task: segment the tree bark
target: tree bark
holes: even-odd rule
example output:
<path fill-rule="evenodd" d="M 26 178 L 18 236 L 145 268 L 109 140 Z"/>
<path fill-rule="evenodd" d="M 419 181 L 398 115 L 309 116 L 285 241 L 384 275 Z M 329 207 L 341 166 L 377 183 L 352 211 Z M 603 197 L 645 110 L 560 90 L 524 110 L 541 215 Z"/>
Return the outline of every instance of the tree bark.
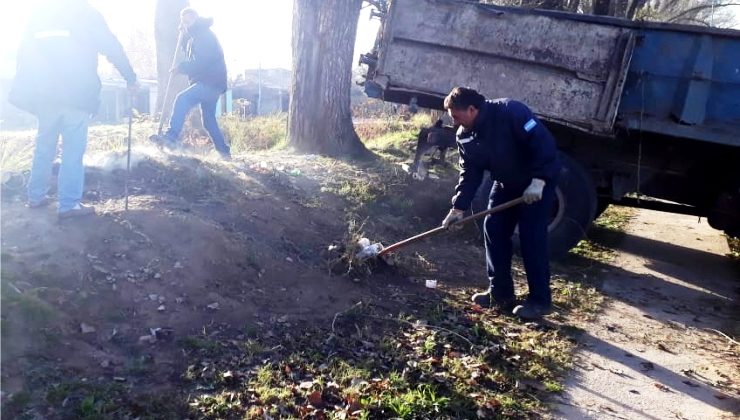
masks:
<path fill-rule="evenodd" d="M 639 11 L 646 4 L 647 0 L 632 0 L 632 1 L 626 13 L 626 18 L 632 20 L 635 16 L 638 10 Z"/>
<path fill-rule="evenodd" d="M 168 97 L 165 104 L 165 93 L 170 75 L 170 70 L 175 54 L 181 54 L 176 48 L 178 36 L 179 16 L 181 10 L 189 5 L 189 0 L 157 0 L 155 14 L 155 39 L 157 55 L 157 64 L 156 62 L 158 84 L 157 99 L 157 110 L 161 111 L 162 116 L 169 115 L 176 93 L 183 89 L 188 85 L 185 77 L 180 75 L 174 77 Z"/>
<path fill-rule="evenodd" d="M 292 45 L 293 62 L 288 123 L 288 143 L 300 151 L 336 156 L 347 155 L 360 157 L 368 153 L 354 130 L 350 108 L 351 73 L 357 26 L 362 0 L 294 0 Z"/>
<path fill-rule="evenodd" d="M 609 15 L 610 10 L 610 6 L 611 0 L 593 0 L 592 5 L 592 13 L 595 15 Z"/>

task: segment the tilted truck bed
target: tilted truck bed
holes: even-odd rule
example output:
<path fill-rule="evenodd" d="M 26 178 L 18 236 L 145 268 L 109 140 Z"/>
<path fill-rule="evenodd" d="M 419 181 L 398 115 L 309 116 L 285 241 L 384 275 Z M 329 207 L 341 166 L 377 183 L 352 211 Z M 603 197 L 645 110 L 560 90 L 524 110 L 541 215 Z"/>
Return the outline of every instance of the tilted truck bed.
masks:
<path fill-rule="evenodd" d="M 740 31 L 640 22 L 559 12 L 500 7 L 459 0 L 392 0 L 383 20 L 375 50 L 361 59 L 369 67 L 364 89 L 369 96 L 400 103 L 416 102 L 419 106 L 442 109 L 442 99 L 452 87 L 459 85 L 476 88 L 490 98 L 508 97 L 523 101 L 545 120 L 599 135 L 611 135 L 617 126 L 668 135 L 740 146 Z"/>

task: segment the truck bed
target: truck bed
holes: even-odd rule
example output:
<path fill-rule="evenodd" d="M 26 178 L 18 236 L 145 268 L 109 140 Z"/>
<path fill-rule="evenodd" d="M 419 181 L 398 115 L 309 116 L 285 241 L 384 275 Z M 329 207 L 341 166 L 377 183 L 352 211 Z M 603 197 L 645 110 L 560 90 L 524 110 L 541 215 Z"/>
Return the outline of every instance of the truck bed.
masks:
<path fill-rule="evenodd" d="M 374 51 L 362 59 L 369 65 L 365 90 L 369 96 L 400 103 L 416 102 L 419 106 L 442 109 L 442 100 L 452 87 L 459 85 L 473 87 L 490 98 L 509 97 L 525 102 L 544 120 L 597 135 L 612 136 L 618 128 L 639 130 L 672 136 L 740 146 L 740 31 L 630 21 L 622 19 L 494 6 L 459 0 L 391 0 Z"/>

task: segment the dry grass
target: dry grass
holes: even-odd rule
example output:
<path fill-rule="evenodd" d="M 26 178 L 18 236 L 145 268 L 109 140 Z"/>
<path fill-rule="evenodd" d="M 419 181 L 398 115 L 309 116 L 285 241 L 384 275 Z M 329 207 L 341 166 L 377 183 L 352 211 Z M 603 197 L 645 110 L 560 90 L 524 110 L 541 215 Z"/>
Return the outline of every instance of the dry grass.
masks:
<path fill-rule="evenodd" d="M 222 117 L 219 122 L 225 136 L 230 142 L 233 154 L 238 154 L 250 151 L 259 150 L 264 150 L 282 147 L 286 144 L 287 126 L 287 114 L 278 114 L 276 115 L 263 116 L 247 119 L 243 119 L 236 115 L 230 115 Z"/>

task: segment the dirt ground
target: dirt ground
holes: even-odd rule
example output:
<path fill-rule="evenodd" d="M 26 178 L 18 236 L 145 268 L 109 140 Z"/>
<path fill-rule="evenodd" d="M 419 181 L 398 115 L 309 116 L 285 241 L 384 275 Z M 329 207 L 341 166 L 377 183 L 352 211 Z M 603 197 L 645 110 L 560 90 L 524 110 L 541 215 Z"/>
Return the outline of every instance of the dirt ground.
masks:
<path fill-rule="evenodd" d="M 720 332 L 736 338 L 740 332 L 740 313 L 737 306 L 740 295 L 740 267 L 727 256 L 729 249 L 723 236 L 695 217 L 640 210 L 629 224 L 615 260 L 606 270 L 601 290 L 607 297 L 605 308 L 595 322 L 579 325 L 584 331 L 580 338 L 575 369 L 565 385 L 565 391 L 557 406 L 556 417 L 566 419 L 713 419 L 736 418 L 740 413 L 740 347 Z"/>
<path fill-rule="evenodd" d="M 325 237 L 342 237 L 342 227 L 325 212 L 293 203 L 293 189 L 270 187 L 280 180 L 246 168 L 221 168 L 219 163 L 206 163 L 193 158 L 178 158 L 175 164 L 165 158 L 145 160 L 132 174 L 132 198 L 129 213 L 123 213 L 121 195 L 123 183 L 122 171 L 90 169 L 86 200 L 96 206 L 101 216 L 59 224 L 52 208 L 33 210 L 24 208 L 22 192 L 5 191 L 2 212 L 2 260 L 6 292 L 18 291 L 25 299 L 5 305 L 4 313 L 11 313 L 14 305 L 37 305 L 38 316 L 54 319 L 38 336 L 22 324 L 31 321 L 8 316 L 3 325 L 3 391 L 12 392 L 23 385 L 23 377 L 37 363 L 28 356 L 41 355 L 48 361 L 61 361 L 66 368 L 83 370 L 90 375 L 115 374 L 130 355 L 144 353 L 153 330 L 163 337 L 175 330 L 178 336 L 205 328 L 220 329 L 237 328 L 278 318 L 285 324 L 296 318 L 326 317 L 347 306 L 359 295 L 358 288 L 329 279 L 316 251 L 326 248 Z M 156 352 L 150 369 L 164 380 L 177 369 L 167 351 Z M 232 175 L 232 171 L 240 172 L 249 188 L 241 190 L 220 173 Z M 83 323 L 93 328 L 83 333 Z"/>
<path fill-rule="evenodd" d="M 122 156 L 88 156 L 85 201 L 96 206 L 98 216 L 58 224 L 54 208 L 26 209 L 22 178 L 6 180 L 2 200 L 2 271 L 3 284 L 2 395 L 12 395 L 40 384 L 58 383 L 69 377 L 84 381 L 118 378 L 143 390 L 177 384 L 186 362 L 178 341 L 194 335 L 205 337 L 243 337 L 245 329 L 269 335 L 274 327 L 295 328 L 313 321 L 328 325 L 334 315 L 363 300 L 386 301 L 389 308 L 400 304 L 383 297 L 395 292 L 390 288 L 403 277 L 392 272 L 383 274 L 383 283 L 332 275 L 329 262 L 338 256 L 328 254 L 329 245 L 342 246 L 347 234 L 346 199 L 326 190 L 334 171 L 349 171 L 362 180 L 364 169 L 314 156 L 298 156 L 282 152 L 257 154 L 227 163 L 198 156 L 165 153 L 143 146 L 135 149 L 130 184 L 131 198 L 129 211 L 124 213 Z M 445 196 L 409 187 L 407 209 L 417 216 L 410 222 L 380 201 L 378 216 L 364 222 L 389 240 L 402 237 L 410 226 L 430 226 L 444 211 Z M 406 293 L 423 290 L 423 284 L 405 284 Z M 42 416 L 58 417 L 53 411 Z"/>
<path fill-rule="evenodd" d="M 414 409 L 432 413 L 441 400 L 428 392 L 429 406 L 414 400 L 416 387 L 436 383 L 447 393 L 448 410 L 488 416 L 540 418 L 546 415 L 540 402 L 558 391 L 571 340 L 582 347 L 580 367 L 567 386 L 561 410 L 576 409 L 565 418 L 580 418 L 605 413 L 632 418 L 644 408 L 595 401 L 575 391 L 584 388 L 598 391 L 599 382 L 587 382 L 593 366 L 618 366 L 617 358 L 590 362 L 587 350 L 610 356 L 615 348 L 633 355 L 602 378 L 604 383 L 639 379 L 631 369 L 652 365 L 644 378 L 618 398 L 621 404 L 636 395 L 652 402 L 658 397 L 692 395 L 688 407 L 697 400 L 718 410 L 736 410 L 737 348 L 706 327 L 737 336 L 736 289 L 728 259 L 718 254 L 718 234 L 681 218 L 666 231 L 665 216 L 641 212 L 631 224 L 617 261 L 609 266 L 580 257 L 553 267 L 557 311 L 551 324 L 528 324 L 468 305 L 468 294 L 485 284 L 482 247 L 474 229 L 458 235 L 443 235 L 402 251 L 399 266 L 351 271 L 340 260 L 350 237 L 361 231 L 386 245 L 435 226 L 444 215 L 455 177 L 411 183 L 393 164 L 377 167 L 281 151 L 251 153 L 227 163 L 190 154 L 167 154 L 139 145 L 134 149 L 130 209 L 124 213 L 122 155 L 89 153 L 85 201 L 97 206 L 97 217 L 58 224 L 53 208 L 30 210 L 24 206 L 23 177 L 10 174 L 2 180 L 2 414 L 24 418 L 131 418 L 262 418 L 270 409 L 274 417 L 324 418 L 313 393 L 301 387 L 328 378 L 321 398 L 328 398 L 335 379 L 348 395 L 336 412 L 350 412 L 359 378 L 372 382 L 376 401 L 367 405 L 371 417 L 400 417 L 413 418 Z M 599 286 L 609 297 L 609 306 L 596 323 L 582 322 L 580 338 L 572 338 L 570 325 L 588 317 L 598 304 L 591 278 L 605 279 Z M 340 381 L 344 368 L 325 373 L 327 362 L 354 366 Z M 369 357 L 379 363 L 362 375 L 358 369 Z M 406 407 L 383 385 L 410 399 Z M 437 290 L 426 289 L 424 279 L 439 280 Z M 426 322 L 436 322 L 446 334 L 425 327 Z M 651 393 L 654 381 L 671 389 Z M 285 401 L 311 406 L 309 414 Z M 515 275 L 521 285 L 524 272 L 515 263 Z M 675 408 L 685 400 L 664 400 Z M 672 362 L 657 358 L 661 350 Z M 389 378 L 401 371 L 403 380 Z"/>

